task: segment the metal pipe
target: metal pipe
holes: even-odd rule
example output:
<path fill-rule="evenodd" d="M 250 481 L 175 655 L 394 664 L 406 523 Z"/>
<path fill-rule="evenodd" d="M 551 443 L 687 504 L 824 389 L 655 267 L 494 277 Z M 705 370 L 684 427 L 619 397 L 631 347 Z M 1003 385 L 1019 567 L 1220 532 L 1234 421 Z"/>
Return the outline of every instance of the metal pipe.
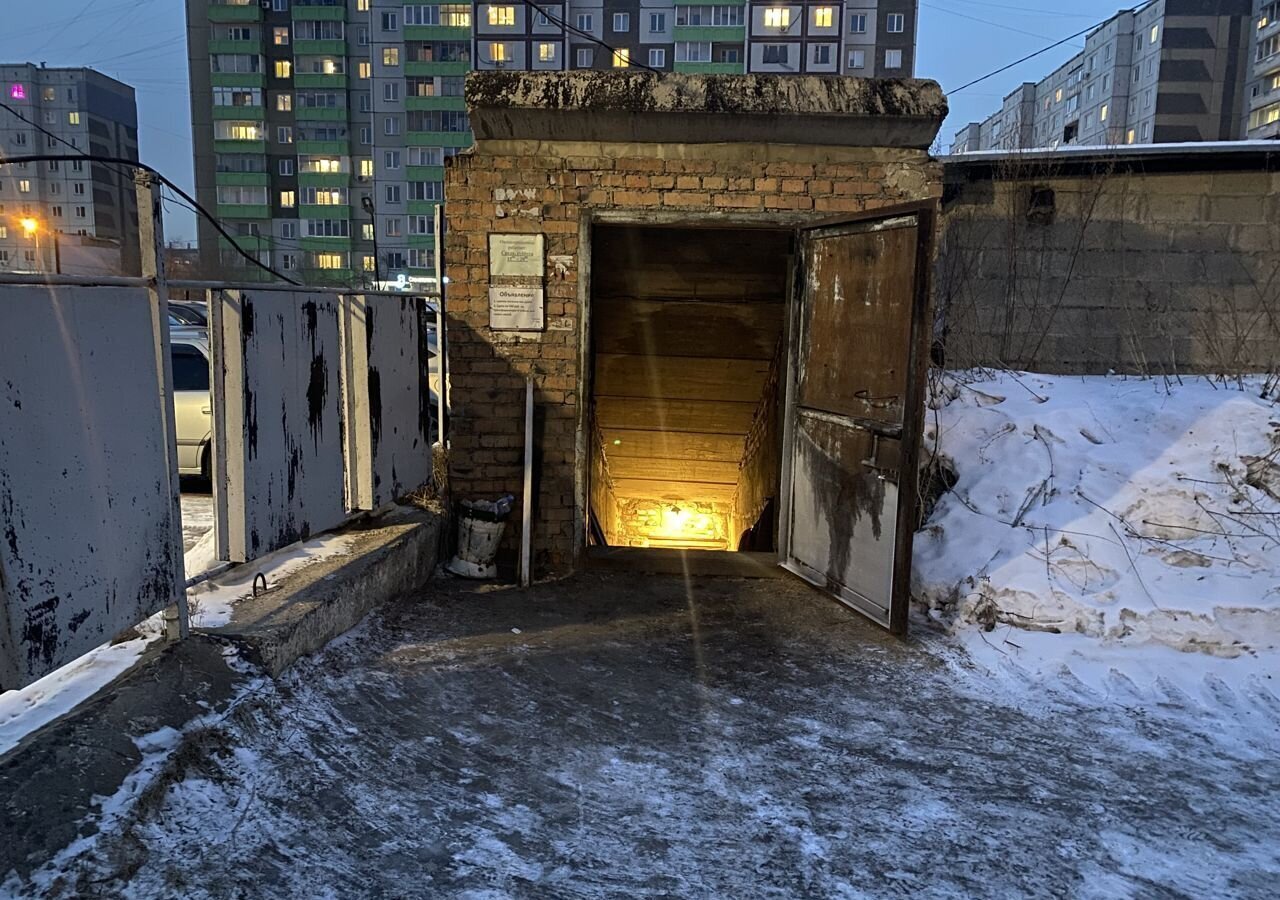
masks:
<path fill-rule="evenodd" d="M 526 382 L 525 417 L 524 478 L 522 508 L 522 522 L 520 568 L 520 584 L 527 588 L 531 583 L 532 578 L 531 565 L 531 533 L 533 490 L 533 447 L 534 383 L 531 375 Z"/>

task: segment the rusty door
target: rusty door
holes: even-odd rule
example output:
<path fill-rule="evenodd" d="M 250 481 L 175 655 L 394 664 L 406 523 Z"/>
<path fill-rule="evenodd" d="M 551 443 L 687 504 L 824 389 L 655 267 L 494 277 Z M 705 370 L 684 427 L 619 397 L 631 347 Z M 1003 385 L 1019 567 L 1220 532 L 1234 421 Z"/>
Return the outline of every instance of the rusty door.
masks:
<path fill-rule="evenodd" d="M 927 347 L 928 266 L 934 217 L 931 206 L 912 206 L 855 221 L 800 231 L 796 288 L 792 306 L 784 440 L 783 498 L 780 549 L 781 565 L 897 634 L 906 632 L 912 540 L 918 503 L 916 477 Z"/>

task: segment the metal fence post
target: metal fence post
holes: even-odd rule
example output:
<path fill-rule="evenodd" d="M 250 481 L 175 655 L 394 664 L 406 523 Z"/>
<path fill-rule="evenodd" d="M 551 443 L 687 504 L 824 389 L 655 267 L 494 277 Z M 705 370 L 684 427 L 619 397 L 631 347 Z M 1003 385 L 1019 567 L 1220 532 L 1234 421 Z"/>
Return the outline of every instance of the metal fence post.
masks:
<path fill-rule="evenodd" d="M 151 304 L 153 332 L 156 336 L 157 369 L 161 374 L 161 407 L 164 423 L 168 472 L 172 497 L 172 507 L 170 545 L 176 555 L 174 593 L 175 603 L 164 610 L 166 636 L 170 639 L 185 639 L 189 634 L 190 625 L 186 591 L 181 519 L 181 495 L 176 452 L 176 424 L 174 419 L 172 367 L 168 318 L 168 295 L 165 267 L 161 186 L 156 176 L 143 170 L 136 170 L 134 175 L 137 198 L 142 275 L 147 280 Z"/>
<path fill-rule="evenodd" d="M 435 253 L 435 267 L 437 294 L 436 309 L 437 349 L 439 360 L 440 381 L 437 402 L 437 422 L 438 442 L 443 450 L 446 442 L 446 429 L 445 424 L 448 370 L 445 313 L 446 291 L 444 275 L 443 246 L 443 232 L 445 225 L 445 218 L 443 214 L 443 204 L 437 204 L 434 211 Z"/>

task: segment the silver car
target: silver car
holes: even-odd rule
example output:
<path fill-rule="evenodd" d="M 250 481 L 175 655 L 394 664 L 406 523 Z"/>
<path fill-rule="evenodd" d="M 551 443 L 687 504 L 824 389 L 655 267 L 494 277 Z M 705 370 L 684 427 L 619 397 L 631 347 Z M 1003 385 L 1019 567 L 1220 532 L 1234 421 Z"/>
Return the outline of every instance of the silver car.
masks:
<path fill-rule="evenodd" d="M 173 327 L 170 332 L 174 398 L 174 406 L 179 474 L 201 476 L 207 479 L 211 476 L 211 431 L 210 354 L 207 333 L 203 328 Z"/>

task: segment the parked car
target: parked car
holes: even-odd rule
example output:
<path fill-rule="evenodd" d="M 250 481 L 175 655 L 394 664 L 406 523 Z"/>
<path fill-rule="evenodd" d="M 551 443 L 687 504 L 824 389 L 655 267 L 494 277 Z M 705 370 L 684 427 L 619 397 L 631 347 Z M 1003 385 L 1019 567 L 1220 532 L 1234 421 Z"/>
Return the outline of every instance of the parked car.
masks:
<path fill-rule="evenodd" d="M 169 303 L 169 316 L 171 325 L 198 327 L 205 328 L 208 324 L 208 314 L 206 304 L 186 301 L 171 301 Z"/>
<path fill-rule="evenodd" d="M 185 327 L 171 329 L 171 355 L 174 395 L 173 399 L 179 474 L 211 477 L 211 434 L 210 355 L 207 333 L 202 329 Z"/>

